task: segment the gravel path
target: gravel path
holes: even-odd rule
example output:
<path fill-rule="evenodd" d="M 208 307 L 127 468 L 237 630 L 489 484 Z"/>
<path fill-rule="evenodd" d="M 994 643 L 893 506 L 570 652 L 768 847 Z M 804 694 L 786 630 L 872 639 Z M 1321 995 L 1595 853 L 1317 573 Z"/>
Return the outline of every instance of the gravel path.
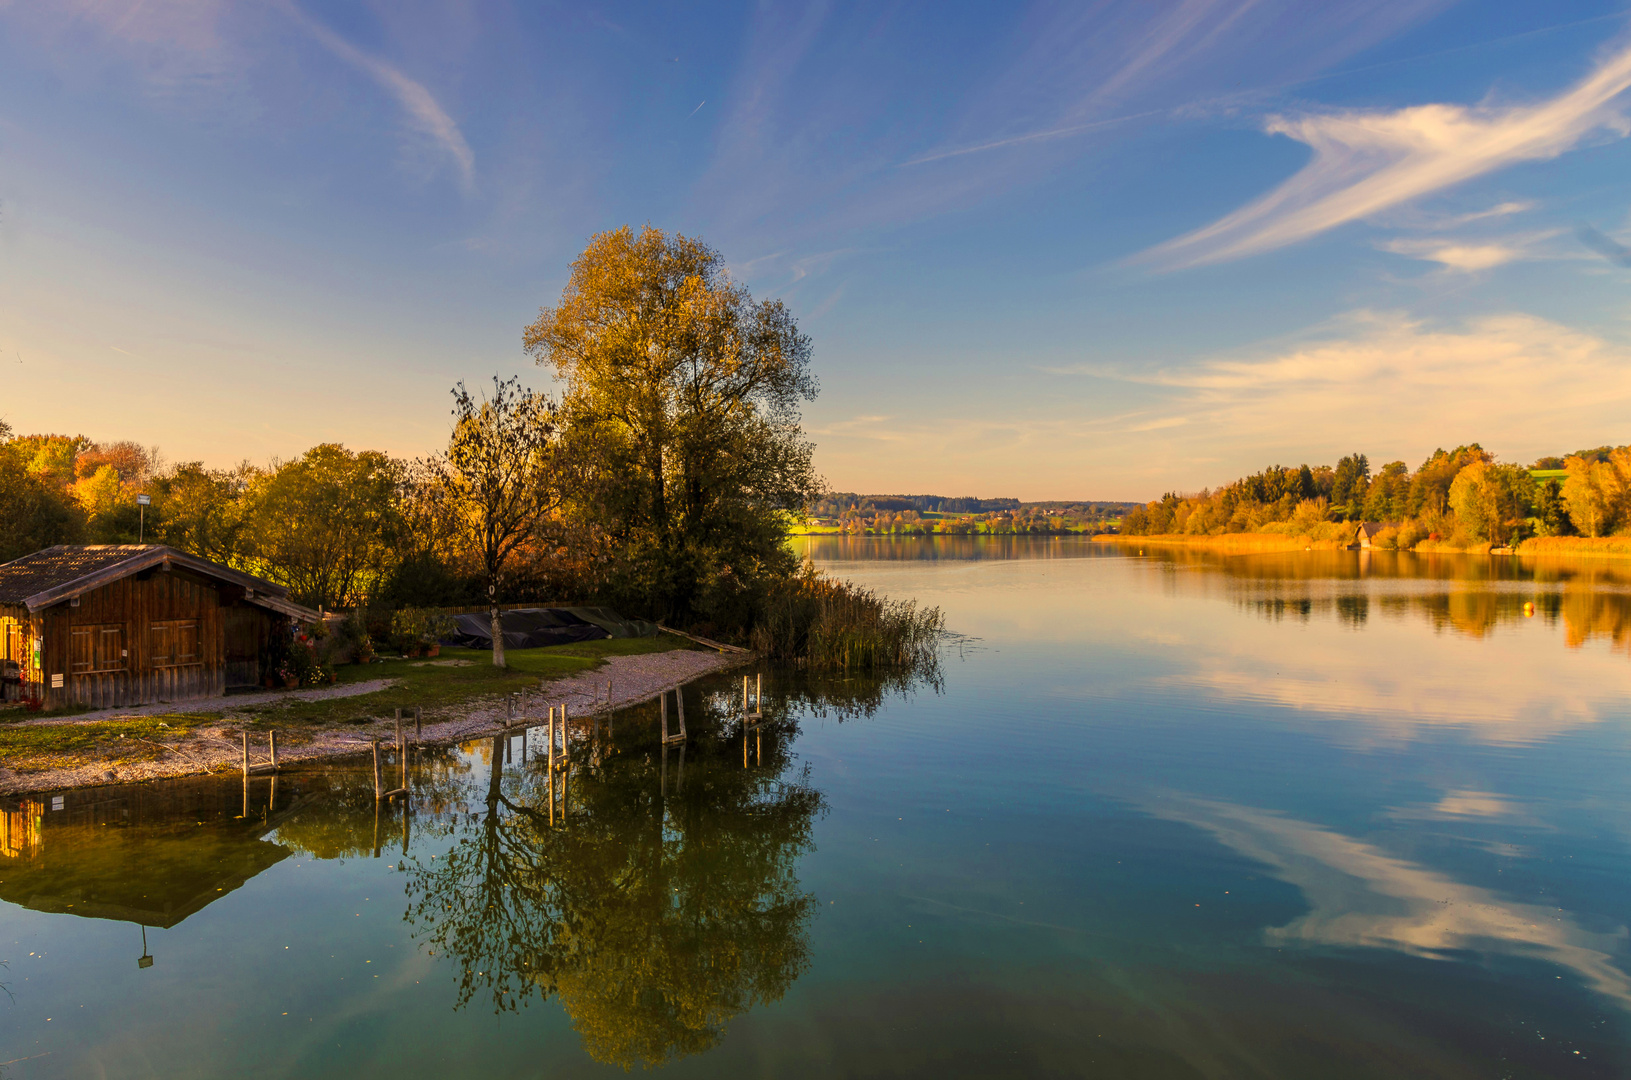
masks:
<path fill-rule="evenodd" d="M 608 658 L 601 668 L 552 681 L 522 695 L 521 716 L 541 719 L 550 707 L 565 705 L 570 716 L 581 717 L 645 701 L 704 675 L 755 660 L 753 655 L 677 651 Z M 190 739 L 174 745 L 149 742 L 167 752 L 157 760 L 108 766 L 105 762 L 42 772 L 16 773 L 0 765 L 0 796 L 241 769 L 243 727 L 230 717 L 215 725 L 198 728 Z M 60 725 L 165 713 L 230 711 L 236 707 L 300 699 L 309 700 L 365 694 L 387 688 L 394 680 L 382 679 L 338 687 L 207 699 L 182 703 L 107 710 L 61 719 L 26 721 L 22 724 Z M 427 745 L 456 743 L 475 736 L 491 734 L 516 721 L 509 720 L 506 700 L 502 697 L 473 700 L 426 714 L 420 742 Z M 279 763 L 292 763 L 363 752 L 375 737 L 394 738 L 394 721 L 381 720 L 374 724 L 314 730 L 309 741 L 279 747 Z M 251 732 L 251 761 L 266 760 L 266 738 Z"/>

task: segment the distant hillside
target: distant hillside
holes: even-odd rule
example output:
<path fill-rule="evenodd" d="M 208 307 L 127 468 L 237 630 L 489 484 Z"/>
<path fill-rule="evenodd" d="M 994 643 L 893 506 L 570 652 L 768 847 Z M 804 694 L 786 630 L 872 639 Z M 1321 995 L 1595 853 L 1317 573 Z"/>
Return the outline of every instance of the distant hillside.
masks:
<path fill-rule="evenodd" d="M 980 499 L 971 496 L 953 497 L 934 495 L 868 494 L 848 492 L 834 492 L 811 508 L 816 516 L 831 517 L 852 509 L 863 513 L 886 511 L 890 512 L 909 511 L 939 514 L 983 514 L 1032 509 L 1069 511 L 1080 514 L 1110 518 L 1117 517 L 1142 504 L 1130 502 L 1098 501 L 1058 501 L 1026 502 L 1013 498 Z"/>

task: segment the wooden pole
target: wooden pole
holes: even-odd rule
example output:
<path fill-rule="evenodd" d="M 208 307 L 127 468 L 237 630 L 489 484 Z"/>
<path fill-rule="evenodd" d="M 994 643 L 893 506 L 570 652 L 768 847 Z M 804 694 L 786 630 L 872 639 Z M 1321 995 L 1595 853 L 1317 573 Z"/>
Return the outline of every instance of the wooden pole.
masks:
<path fill-rule="evenodd" d="M 563 738 L 563 755 L 565 767 L 570 771 L 570 725 L 567 710 L 567 706 L 563 703 L 560 708 Z M 564 804 L 563 806 L 563 817 L 564 815 Z"/>
<path fill-rule="evenodd" d="M 548 767 L 551 778 L 553 778 L 556 766 L 555 725 L 555 712 L 554 707 L 550 707 L 548 729 L 549 757 Z M 551 793 L 552 819 L 553 817 L 553 791 Z"/>
<path fill-rule="evenodd" d="M 666 747 L 668 740 L 667 703 L 667 695 L 665 690 L 660 696 L 661 730 L 661 739 L 664 746 Z M 665 752 L 665 776 L 666 774 L 666 750 Z M 664 789 L 666 793 L 666 782 Z"/>
<path fill-rule="evenodd" d="M 755 706 L 755 711 L 763 715 L 762 688 L 762 673 L 758 673 L 756 677 Z"/>
<path fill-rule="evenodd" d="M 679 722 L 679 738 L 683 740 L 687 737 L 683 700 L 683 686 L 676 688 L 675 693 L 676 703 Z M 683 747 L 682 749 L 682 763 L 683 761 Z"/>
<path fill-rule="evenodd" d="M 373 755 L 374 787 L 377 801 L 383 796 L 383 786 L 378 737 L 372 739 Z"/>
<path fill-rule="evenodd" d="M 243 774 L 246 779 L 249 775 L 249 744 L 247 730 L 242 733 L 242 766 Z"/>
<path fill-rule="evenodd" d="M 742 680 L 742 706 L 744 719 L 751 712 L 749 705 L 749 678 L 745 673 Z"/>
<path fill-rule="evenodd" d="M 275 729 L 269 732 L 270 754 L 270 762 L 275 773 L 277 765 L 277 750 L 276 733 Z M 275 784 L 275 774 L 274 776 L 274 786 Z"/>

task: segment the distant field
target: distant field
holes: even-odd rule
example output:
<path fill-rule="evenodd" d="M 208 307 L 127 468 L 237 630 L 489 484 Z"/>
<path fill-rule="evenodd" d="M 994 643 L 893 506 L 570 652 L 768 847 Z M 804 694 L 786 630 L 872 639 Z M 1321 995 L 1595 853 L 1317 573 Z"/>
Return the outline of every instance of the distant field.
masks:
<path fill-rule="evenodd" d="M 1532 478 L 1538 483 L 1543 483 L 1548 480 L 1555 479 L 1561 481 L 1565 479 L 1567 475 L 1567 470 L 1563 469 L 1557 469 L 1539 470 L 1533 469 L 1528 471 Z"/>

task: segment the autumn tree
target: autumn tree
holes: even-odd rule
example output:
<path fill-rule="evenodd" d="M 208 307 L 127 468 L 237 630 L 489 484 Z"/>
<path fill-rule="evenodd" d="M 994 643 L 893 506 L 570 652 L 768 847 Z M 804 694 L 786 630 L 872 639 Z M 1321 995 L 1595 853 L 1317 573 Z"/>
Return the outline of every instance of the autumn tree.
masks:
<path fill-rule="evenodd" d="M 1506 545 L 1515 538 L 1532 512 L 1535 500 L 1535 485 L 1527 470 L 1518 465 L 1503 465 L 1475 460 L 1457 475 L 1449 490 L 1448 501 L 1459 523 L 1478 538 L 1496 545 Z"/>
<path fill-rule="evenodd" d="M 1561 489 L 1571 519 L 1584 535 L 1594 537 L 1610 535 L 1618 528 L 1631 523 L 1631 448 L 1605 448 L 1573 454 L 1566 459 L 1567 475 Z"/>
<path fill-rule="evenodd" d="M 1443 515 L 1448 508 L 1449 490 L 1456 476 L 1466 467 L 1475 462 L 1489 462 L 1494 458 L 1476 442 L 1448 451 L 1439 448 L 1415 473 L 1411 482 L 1406 509 L 1409 516 L 1435 519 Z"/>
<path fill-rule="evenodd" d="M 28 448 L 0 438 L 0 561 L 8 561 L 55 544 L 80 542 L 85 524 L 84 513 L 63 486 L 39 475 L 30 468 L 33 458 Z"/>
<path fill-rule="evenodd" d="M 557 405 L 545 396 L 521 387 L 519 379 L 500 380 L 495 376 L 493 398 L 476 399 L 460 382 L 454 389 L 454 424 L 446 455 L 426 465 L 436 470 L 464 543 L 479 559 L 488 589 L 494 666 L 506 667 L 499 603 L 506 565 L 519 547 L 534 534 L 545 517 L 560 504 L 561 490 L 553 452 L 557 431 Z"/>
<path fill-rule="evenodd" d="M 787 514 L 799 511 L 821 492 L 800 424 L 799 402 L 813 399 L 818 387 L 809 370 L 811 344 L 781 301 L 757 301 L 729 275 L 720 254 L 699 240 L 646 227 L 638 233 L 627 227 L 595 236 L 579 258 L 557 306 L 544 308 L 524 333 L 524 346 L 537 362 L 549 365 L 566 387 L 561 406 L 565 451 L 577 483 L 572 513 L 593 521 L 613 542 L 616 558 L 611 587 L 619 601 L 661 618 L 742 623 L 749 602 L 795 569 L 785 545 Z"/>
<path fill-rule="evenodd" d="M 154 479 L 151 484 L 152 510 L 147 522 L 148 532 L 152 539 L 210 560 L 228 564 L 236 563 L 242 555 L 245 504 L 244 494 L 257 472 L 246 463 L 233 470 L 206 469 L 200 461 L 179 464 L 166 475 Z"/>
<path fill-rule="evenodd" d="M 393 499 L 402 464 L 377 451 L 354 452 L 338 444 L 323 444 L 254 478 L 245 495 L 243 557 L 251 568 L 288 588 L 298 602 L 332 608 L 360 603 L 391 566 L 398 524 Z"/>

